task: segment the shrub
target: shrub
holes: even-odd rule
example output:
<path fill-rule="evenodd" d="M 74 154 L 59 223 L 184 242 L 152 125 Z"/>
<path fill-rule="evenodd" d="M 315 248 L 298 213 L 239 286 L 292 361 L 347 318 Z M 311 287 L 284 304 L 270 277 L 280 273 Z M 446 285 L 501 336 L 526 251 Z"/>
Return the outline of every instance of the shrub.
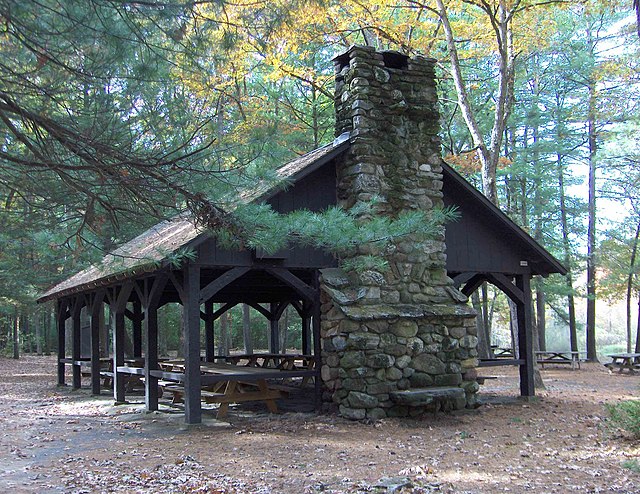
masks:
<path fill-rule="evenodd" d="M 613 404 L 607 404 L 606 408 L 610 416 L 611 425 L 621 429 L 632 435 L 636 439 L 640 439 L 640 400 L 631 400 Z"/>

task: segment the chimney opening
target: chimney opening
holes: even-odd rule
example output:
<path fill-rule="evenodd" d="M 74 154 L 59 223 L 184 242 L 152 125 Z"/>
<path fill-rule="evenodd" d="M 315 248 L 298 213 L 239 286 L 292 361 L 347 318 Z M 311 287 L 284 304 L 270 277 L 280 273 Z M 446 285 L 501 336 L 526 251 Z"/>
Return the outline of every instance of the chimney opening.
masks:
<path fill-rule="evenodd" d="M 382 54 L 385 67 L 393 69 L 407 69 L 409 57 L 406 55 L 396 51 L 383 51 Z"/>
<path fill-rule="evenodd" d="M 348 52 L 346 52 L 334 58 L 334 60 L 337 66 L 338 72 L 343 71 L 341 70 L 350 65 L 350 57 Z"/>

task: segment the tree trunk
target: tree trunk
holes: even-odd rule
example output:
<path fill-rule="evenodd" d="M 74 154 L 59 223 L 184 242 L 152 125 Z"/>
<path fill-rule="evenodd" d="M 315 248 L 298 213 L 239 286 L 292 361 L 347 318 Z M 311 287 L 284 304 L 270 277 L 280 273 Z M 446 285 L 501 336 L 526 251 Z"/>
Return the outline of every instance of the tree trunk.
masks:
<path fill-rule="evenodd" d="M 280 353 L 286 354 L 287 344 L 287 338 L 289 322 L 289 306 L 287 306 L 284 312 L 279 321 L 279 333 Z"/>
<path fill-rule="evenodd" d="M 22 339 L 23 345 L 22 349 L 24 353 L 33 353 L 33 342 L 34 338 L 32 334 L 32 329 L 30 325 L 29 315 L 27 311 L 23 310 L 20 317 Z"/>
<path fill-rule="evenodd" d="M 515 73 L 515 55 L 511 22 L 514 12 L 508 10 L 506 0 L 498 0 L 498 4 L 495 9 L 489 9 L 481 8 L 489 18 L 497 44 L 498 78 L 498 89 L 494 99 L 495 103 L 494 116 L 489 145 L 486 144 L 470 101 L 464 81 L 455 38 L 443 0 L 437 0 L 437 11 L 443 27 L 451 64 L 451 73 L 456 91 L 461 112 L 472 138 L 475 149 L 482 166 L 482 172 L 483 192 L 492 203 L 498 204 L 496 176 L 502 141 L 508 118 L 514 101 L 513 92 Z"/>
<path fill-rule="evenodd" d="M 637 226 L 632 247 L 629 270 L 627 281 L 626 302 L 626 316 L 627 348 L 627 352 L 630 353 L 632 348 L 632 337 L 631 314 L 632 295 L 633 289 L 634 271 L 638 245 L 640 234 L 640 221 Z"/>
<path fill-rule="evenodd" d="M 41 317 L 36 317 L 35 331 L 35 335 L 36 355 L 43 355 L 43 347 L 42 343 L 43 337 L 43 329 L 44 323 L 46 316 L 46 312 L 42 312 Z M 35 315 L 37 316 L 37 311 Z"/>
<path fill-rule="evenodd" d="M 635 351 L 636 353 L 640 353 L 640 294 L 638 297 L 638 315 L 636 331 L 636 336 Z"/>
<path fill-rule="evenodd" d="M 49 341 L 51 333 L 51 328 L 52 312 L 48 305 L 45 308 L 44 315 L 43 338 L 43 355 L 50 355 L 49 345 Z"/>
<path fill-rule="evenodd" d="M 578 346 L 576 316 L 571 270 L 571 245 L 569 237 L 569 230 L 566 206 L 566 200 L 564 183 L 563 158 L 562 154 L 557 154 L 558 176 L 559 199 L 560 203 L 561 223 L 564 258 L 564 264 L 568 271 L 565 280 L 568 291 L 567 299 L 569 318 L 569 331 L 571 351 L 575 352 L 579 351 Z M 556 100 L 559 106 L 559 99 L 557 94 Z M 558 138 L 560 134 L 560 128 L 557 132 Z"/>
<path fill-rule="evenodd" d="M 538 334 L 538 344 L 539 350 L 544 351 L 546 350 L 546 324 L 545 301 L 545 291 L 542 289 L 543 285 L 542 280 L 538 279 L 536 285 L 537 285 L 536 292 L 536 326 Z"/>
<path fill-rule="evenodd" d="M 596 230 L 596 164 L 597 146 L 596 123 L 596 106 L 595 82 L 589 82 L 588 134 L 589 154 L 589 171 L 588 186 L 589 190 L 588 203 L 587 261 L 587 297 L 586 320 L 586 339 L 587 361 L 597 362 L 596 333 Z"/>
<path fill-rule="evenodd" d="M 515 358 L 519 358 L 519 347 L 518 326 L 517 322 L 518 318 L 517 313 L 517 306 L 513 301 L 509 299 L 508 302 L 510 313 L 510 319 L 511 341 L 511 347 L 513 354 Z"/>
<path fill-rule="evenodd" d="M 13 359 L 19 359 L 20 353 L 20 341 L 19 337 L 20 325 L 20 314 L 17 304 L 15 307 L 13 325 Z"/>
<path fill-rule="evenodd" d="M 226 312 L 220 316 L 220 336 L 218 350 L 218 356 L 227 356 L 229 353 L 230 344 L 229 343 L 228 314 Z"/>
<path fill-rule="evenodd" d="M 479 358 L 484 359 L 491 358 L 491 343 L 488 334 L 485 330 L 486 328 L 483 322 L 486 319 L 477 289 L 476 291 L 472 293 L 471 298 L 472 305 L 478 314 L 476 318 L 476 324 L 478 339 L 478 348 Z"/>

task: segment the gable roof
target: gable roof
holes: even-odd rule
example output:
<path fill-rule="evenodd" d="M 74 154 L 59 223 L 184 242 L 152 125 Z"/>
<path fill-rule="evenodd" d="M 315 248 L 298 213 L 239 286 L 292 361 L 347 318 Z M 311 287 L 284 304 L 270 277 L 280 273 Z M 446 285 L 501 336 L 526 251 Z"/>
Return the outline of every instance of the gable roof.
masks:
<path fill-rule="evenodd" d="M 42 302 L 74 293 L 110 284 L 122 279 L 138 276 L 146 272 L 151 272 L 170 263 L 170 256 L 181 248 L 191 247 L 202 238 L 208 238 L 210 233 L 196 226 L 190 214 L 183 213 L 154 226 L 105 256 L 99 264 L 91 266 L 52 287 L 40 296 L 38 301 Z M 264 182 L 239 194 L 239 202 L 248 203 L 267 200 L 282 190 L 307 176 L 347 151 L 350 145 L 348 134 L 343 134 L 332 143 L 312 151 L 284 165 L 276 170 L 277 181 Z M 444 179 L 448 180 L 463 192 L 466 201 L 472 201 L 475 207 L 481 208 L 502 228 L 522 242 L 539 259 L 538 264 L 544 267 L 540 272 L 544 274 L 555 273 L 566 274 L 566 268 L 473 186 L 447 164 L 442 163 Z"/>
<path fill-rule="evenodd" d="M 201 237 L 210 235 L 206 230 L 197 226 L 189 213 L 184 213 L 157 224 L 105 256 L 98 264 L 89 267 L 50 288 L 37 299 L 40 303 L 72 293 L 110 284 L 120 279 L 137 276 L 146 272 L 151 272 L 168 263 L 171 255 L 181 248 L 188 248 Z M 255 187 L 241 192 L 239 196 L 239 202 L 248 203 L 266 200 L 285 188 L 308 175 L 344 152 L 349 147 L 348 134 L 339 137 L 331 143 L 314 150 L 291 161 L 276 170 L 276 180 L 262 182 Z"/>

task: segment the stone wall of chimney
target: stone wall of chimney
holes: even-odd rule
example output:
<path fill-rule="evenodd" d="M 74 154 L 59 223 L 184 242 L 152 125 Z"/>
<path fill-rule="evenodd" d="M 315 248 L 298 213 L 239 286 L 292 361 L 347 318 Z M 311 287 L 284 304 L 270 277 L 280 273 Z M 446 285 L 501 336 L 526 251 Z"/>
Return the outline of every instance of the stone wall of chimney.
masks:
<path fill-rule="evenodd" d="M 385 270 L 368 270 L 358 274 L 332 269 L 323 271 L 322 339 L 323 347 L 322 375 L 326 398 L 339 406 L 342 415 L 355 419 L 420 414 L 432 406 L 455 408 L 476 405 L 477 340 L 474 311 L 466 304 L 466 297 L 454 289 L 445 269 L 444 226 L 435 239 L 426 239 L 416 235 L 406 237 L 381 252 L 370 246 L 362 246 L 355 256 L 373 253 L 384 256 L 389 267 Z M 350 133 L 351 146 L 338 167 L 338 203 L 345 208 L 376 198 L 376 206 L 361 213 L 364 221 L 371 215 L 396 216 L 406 210 L 428 210 L 442 206 L 442 171 L 434 61 L 423 57 L 410 58 L 397 52 L 379 52 L 367 47 L 354 47 L 335 59 L 336 91 L 336 134 Z M 414 405 L 394 400 L 394 393 L 401 390 L 444 386 L 461 388 L 464 392 L 452 399 Z"/>

